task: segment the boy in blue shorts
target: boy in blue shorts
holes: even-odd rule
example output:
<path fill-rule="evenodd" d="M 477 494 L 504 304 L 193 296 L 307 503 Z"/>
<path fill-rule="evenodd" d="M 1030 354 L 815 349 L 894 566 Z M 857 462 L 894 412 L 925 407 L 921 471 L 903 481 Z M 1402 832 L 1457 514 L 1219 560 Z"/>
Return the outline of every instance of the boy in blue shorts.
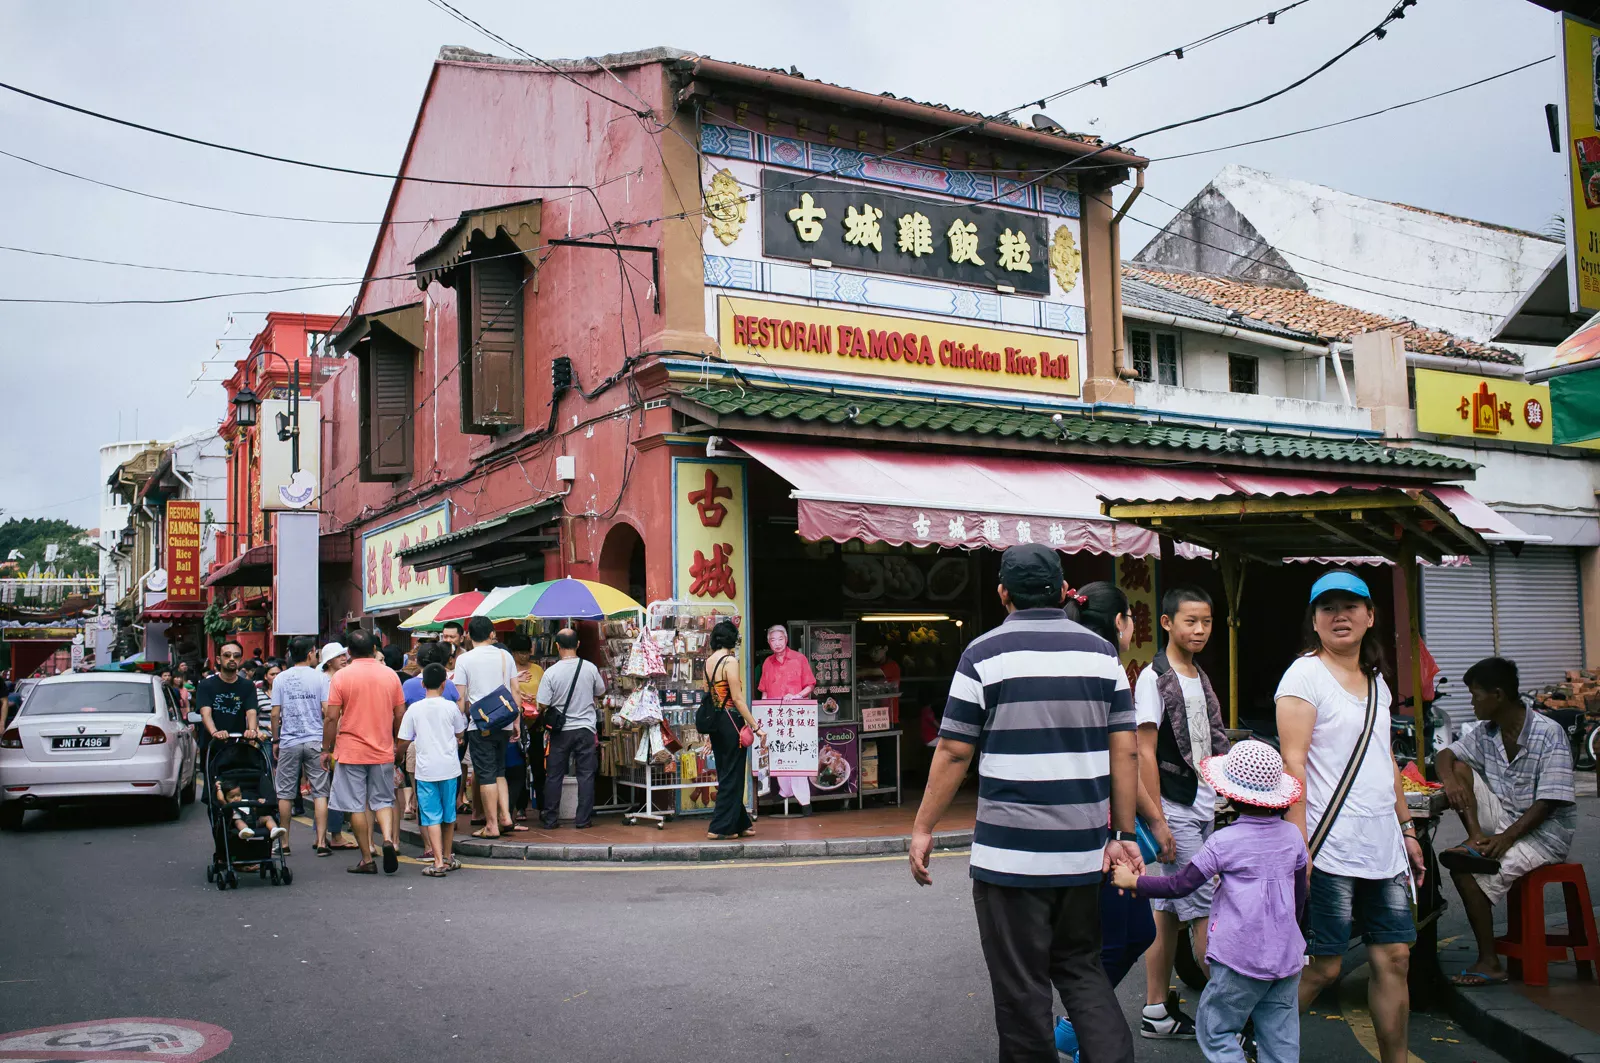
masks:
<path fill-rule="evenodd" d="M 448 674 L 443 665 L 434 662 L 425 667 L 421 677 L 426 696 L 410 705 L 403 716 L 397 737 L 401 754 L 414 744 L 416 752 L 415 767 L 419 820 L 425 840 L 433 855 L 433 863 L 423 869 L 423 875 L 441 877 L 461 866 L 451 851 L 456 817 L 458 780 L 461 773 L 459 743 L 466 726 L 466 718 L 456 702 L 443 696 Z"/>

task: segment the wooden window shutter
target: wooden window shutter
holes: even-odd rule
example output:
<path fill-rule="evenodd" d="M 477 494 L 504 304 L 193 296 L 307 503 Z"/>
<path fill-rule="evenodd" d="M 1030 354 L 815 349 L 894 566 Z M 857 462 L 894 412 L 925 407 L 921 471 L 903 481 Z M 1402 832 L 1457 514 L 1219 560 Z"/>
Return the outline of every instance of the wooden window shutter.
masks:
<path fill-rule="evenodd" d="M 468 343 L 463 353 L 463 427 L 464 431 L 491 432 L 523 424 L 522 330 L 523 318 L 523 259 L 519 254 L 506 257 L 488 257 L 469 264 L 466 291 L 459 294 L 468 313 L 467 328 L 462 331 Z"/>
<path fill-rule="evenodd" d="M 373 337 L 361 358 L 362 479 L 369 481 L 393 481 L 411 476 L 414 435 L 414 350 L 404 342 Z"/>

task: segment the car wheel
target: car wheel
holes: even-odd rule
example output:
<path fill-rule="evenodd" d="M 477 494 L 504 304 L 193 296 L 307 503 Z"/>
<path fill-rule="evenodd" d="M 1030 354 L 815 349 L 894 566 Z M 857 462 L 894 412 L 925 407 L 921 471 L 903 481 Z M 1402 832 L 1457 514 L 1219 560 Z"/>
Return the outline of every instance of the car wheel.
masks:
<path fill-rule="evenodd" d="M 198 789 L 198 781 L 197 774 L 192 774 L 188 784 L 184 786 L 180 786 L 179 795 L 181 804 L 187 805 L 192 803 L 196 800 Z"/>
<path fill-rule="evenodd" d="M 12 831 L 20 829 L 25 813 L 25 808 L 18 802 L 7 802 L 0 805 L 0 830 Z"/>
<path fill-rule="evenodd" d="M 158 808 L 158 818 L 163 821 L 177 821 L 181 816 L 183 804 L 180 794 L 176 793 L 172 796 L 157 799 L 159 803 Z"/>

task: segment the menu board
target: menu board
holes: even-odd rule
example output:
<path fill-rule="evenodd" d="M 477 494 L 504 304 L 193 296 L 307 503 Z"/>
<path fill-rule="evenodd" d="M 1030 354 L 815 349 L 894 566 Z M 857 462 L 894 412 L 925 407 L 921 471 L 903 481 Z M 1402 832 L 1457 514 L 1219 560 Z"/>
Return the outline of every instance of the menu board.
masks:
<path fill-rule="evenodd" d="M 819 730 L 818 772 L 810 784 L 813 794 L 820 797 L 839 797 L 858 794 L 860 787 L 859 756 L 859 725 L 852 723 L 823 724 Z"/>
<path fill-rule="evenodd" d="M 818 702 L 814 700 L 756 700 L 750 706 L 754 717 L 767 736 L 769 775 L 773 777 L 809 777 L 817 774 L 819 765 L 819 741 Z"/>
<path fill-rule="evenodd" d="M 818 702 L 818 720 L 823 723 L 855 719 L 854 697 L 855 685 L 855 623 L 841 622 L 804 624 L 804 650 L 811 663 L 817 684 L 814 694 Z"/>

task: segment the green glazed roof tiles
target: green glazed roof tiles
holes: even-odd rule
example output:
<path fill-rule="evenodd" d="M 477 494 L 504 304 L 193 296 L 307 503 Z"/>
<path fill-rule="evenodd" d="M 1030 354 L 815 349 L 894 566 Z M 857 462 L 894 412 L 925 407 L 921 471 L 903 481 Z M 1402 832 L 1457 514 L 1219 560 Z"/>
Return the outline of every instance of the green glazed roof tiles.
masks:
<path fill-rule="evenodd" d="M 679 392 L 684 398 L 719 414 L 836 425 L 850 421 L 856 426 L 954 433 L 1028 440 L 1047 438 L 1082 443 L 1149 447 L 1163 450 L 1237 454 L 1348 464 L 1429 468 L 1443 472 L 1470 471 L 1474 466 L 1463 460 L 1415 448 L 1388 446 L 1378 441 L 1332 439 L 1243 430 L 1230 433 L 1214 428 L 1092 418 L 1066 413 L 1058 426 L 1049 412 L 905 399 L 881 400 L 788 390 L 696 386 Z M 858 410 L 852 422 L 848 412 L 852 406 Z"/>

